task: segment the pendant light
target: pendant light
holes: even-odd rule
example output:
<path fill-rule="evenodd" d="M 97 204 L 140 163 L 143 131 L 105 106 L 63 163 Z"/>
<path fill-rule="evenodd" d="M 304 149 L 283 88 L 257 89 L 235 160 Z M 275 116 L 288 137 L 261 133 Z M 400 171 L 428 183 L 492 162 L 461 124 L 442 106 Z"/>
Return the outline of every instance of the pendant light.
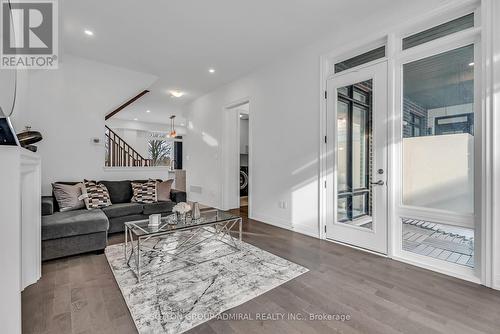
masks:
<path fill-rule="evenodd" d="M 176 116 L 175 115 L 171 115 L 173 116 L 170 116 L 171 124 L 171 133 L 170 131 L 169 135 L 171 138 L 175 138 L 177 135 L 175 128 L 174 120 Z"/>

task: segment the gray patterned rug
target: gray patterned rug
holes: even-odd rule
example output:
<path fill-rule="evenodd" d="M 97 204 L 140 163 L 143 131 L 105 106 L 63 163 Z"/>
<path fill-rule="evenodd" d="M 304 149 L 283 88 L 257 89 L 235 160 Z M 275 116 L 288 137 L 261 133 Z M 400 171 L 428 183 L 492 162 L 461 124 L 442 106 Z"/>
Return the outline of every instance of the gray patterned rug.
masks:
<path fill-rule="evenodd" d="M 139 333 L 181 333 L 215 317 L 223 312 L 246 302 L 308 271 L 308 269 L 243 242 L 239 252 L 225 244 L 214 240 L 202 243 L 183 254 L 183 258 L 198 261 L 213 259 L 200 264 L 194 265 L 190 262 L 167 255 L 163 252 L 148 251 L 144 253 L 141 260 L 145 267 L 141 282 L 137 283 L 136 275 L 125 262 L 123 244 L 115 245 L 107 247 L 105 253 L 112 270 L 133 318 Z M 147 241 L 147 246 L 156 249 L 170 249 L 184 240 L 189 236 L 189 232 L 180 232 L 161 239 Z M 209 235 L 200 234 L 194 242 Z"/>

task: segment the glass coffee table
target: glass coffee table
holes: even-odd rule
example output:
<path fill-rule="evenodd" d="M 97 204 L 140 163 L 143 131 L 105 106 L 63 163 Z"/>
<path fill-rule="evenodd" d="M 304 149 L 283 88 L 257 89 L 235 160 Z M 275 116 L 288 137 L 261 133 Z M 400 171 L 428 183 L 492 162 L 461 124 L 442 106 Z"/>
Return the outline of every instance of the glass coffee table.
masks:
<path fill-rule="evenodd" d="M 187 218 L 183 221 L 178 221 L 176 215 L 174 214 L 161 218 L 159 226 L 155 227 L 149 226 L 149 220 L 144 220 L 129 222 L 125 222 L 125 235 L 124 252 L 127 265 L 132 268 L 135 267 L 136 275 L 139 282 L 141 281 L 141 253 L 145 251 L 162 252 L 172 257 L 180 257 L 185 261 L 191 262 L 192 265 L 198 264 L 213 260 L 213 258 L 200 261 L 191 261 L 189 258 L 181 257 L 187 251 L 208 241 L 216 241 L 221 242 L 231 247 L 236 252 L 240 251 L 240 245 L 242 238 L 242 218 L 224 211 L 213 209 L 203 210 L 199 219 L 195 219 Z M 153 238 L 159 238 L 179 231 L 189 231 L 191 232 L 187 238 L 170 249 L 155 249 L 147 246 L 143 243 Z M 236 239 L 231 235 L 231 231 L 236 225 L 238 228 L 238 238 Z M 135 259 L 135 266 L 130 266 L 131 259 Z M 201 240 L 196 240 L 196 237 L 200 237 L 203 233 Z"/>

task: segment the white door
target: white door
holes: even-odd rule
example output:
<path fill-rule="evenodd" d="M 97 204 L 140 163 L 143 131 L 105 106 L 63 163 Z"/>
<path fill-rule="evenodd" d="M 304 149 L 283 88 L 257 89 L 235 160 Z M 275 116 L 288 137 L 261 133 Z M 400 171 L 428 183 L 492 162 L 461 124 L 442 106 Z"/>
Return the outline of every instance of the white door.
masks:
<path fill-rule="evenodd" d="M 327 189 L 327 225 L 326 232 L 327 238 L 387 255 L 387 144 L 388 121 L 387 102 L 387 62 L 380 63 L 355 70 L 340 73 L 328 80 L 327 124 L 328 166 Z"/>

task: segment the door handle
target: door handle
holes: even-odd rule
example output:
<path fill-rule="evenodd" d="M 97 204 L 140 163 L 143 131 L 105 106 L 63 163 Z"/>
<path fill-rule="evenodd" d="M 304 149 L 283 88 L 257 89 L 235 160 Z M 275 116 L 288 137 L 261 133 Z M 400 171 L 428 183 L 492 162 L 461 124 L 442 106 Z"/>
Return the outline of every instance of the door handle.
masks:
<path fill-rule="evenodd" d="M 372 185 L 376 185 L 383 186 L 385 184 L 384 181 L 380 180 L 376 182 L 371 182 Z"/>

